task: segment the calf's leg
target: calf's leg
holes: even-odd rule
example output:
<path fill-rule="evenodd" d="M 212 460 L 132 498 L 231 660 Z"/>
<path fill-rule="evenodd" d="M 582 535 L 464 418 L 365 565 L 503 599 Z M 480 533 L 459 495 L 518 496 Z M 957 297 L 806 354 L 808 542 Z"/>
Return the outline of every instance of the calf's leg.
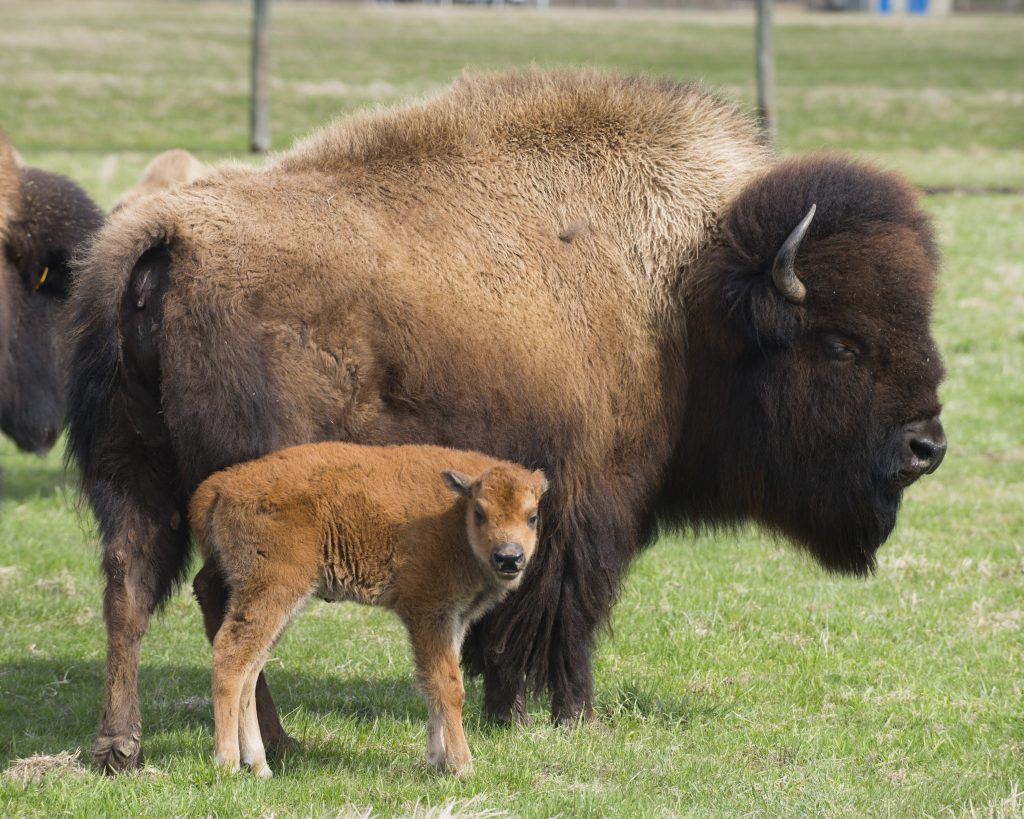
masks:
<path fill-rule="evenodd" d="M 258 776 L 265 777 L 272 775 L 267 765 L 258 723 L 256 719 L 256 680 L 277 637 L 308 595 L 309 589 L 293 589 L 276 582 L 272 568 L 268 573 L 268 583 L 265 589 L 237 588 L 225 618 L 213 641 L 214 652 L 213 687 L 215 730 L 215 757 L 218 765 L 230 771 L 237 771 L 243 758 Z"/>
<path fill-rule="evenodd" d="M 450 635 L 428 629 L 413 629 L 411 634 L 420 683 L 428 702 L 428 740 L 427 755 L 429 764 L 461 776 L 472 772 L 472 759 L 464 734 L 462 722 L 462 709 L 464 702 L 464 690 L 456 649 L 452 644 Z M 443 740 L 438 741 L 439 732 Z"/>
<path fill-rule="evenodd" d="M 251 771 L 260 778 L 270 778 L 273 774 L 268 764 L 257 715 L 257 705 L 255 695 L 257 680 L 266 658 L 265 653 L 246 675 L 243 681 L 240 697 L 240 716 L 239 739 L 241 762 L 249 766 Z"/>
<path fill-rule="evenodd" d="M 193 590 L 201 609 L 208 639 L 212 644 L 223 621 L 227 604 L 228 592 L 223 578 L 215 564 L 207 562 L 193 580 Z M 266 682 L 264 674 L 261 670 L 256 680 L 255 697 L 260 733 L 264 743 L 272 750 L 282 751 L 297 748 L 299 743 L 288 736 L 283 727 Z"/>

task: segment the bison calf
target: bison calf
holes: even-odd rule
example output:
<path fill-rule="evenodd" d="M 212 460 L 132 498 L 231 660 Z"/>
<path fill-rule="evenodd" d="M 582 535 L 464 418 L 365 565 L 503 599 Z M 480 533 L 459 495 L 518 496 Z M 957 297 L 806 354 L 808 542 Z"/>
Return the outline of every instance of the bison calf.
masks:
<path fill-rule="evenodd" d="M 217 764 L 236 771 L 243 760 L 259 777 L 271 777 L 257 718 L 255 694 L 257 678 L 277 637 L 312 594 L 331 601 L 348 600 L 393 609 L 407 627 L 429 712 L 427 758 L 433 766 L 460 774 L 471 771 L 471 758 L 460 722 L 464 691 L 457 657 L 467 628 L 517 586 L 537 543 L 537 506 L 548 485 L 543 473 L 475 453 L 423 446 L 367 447 L 337 442 L 293 447 L 215 474 L 200 486 L 190 502 L 190 520 L 208 570 L 220 570 L 231 591 L 226 616 L 214 640 L 213 686 Z"/>

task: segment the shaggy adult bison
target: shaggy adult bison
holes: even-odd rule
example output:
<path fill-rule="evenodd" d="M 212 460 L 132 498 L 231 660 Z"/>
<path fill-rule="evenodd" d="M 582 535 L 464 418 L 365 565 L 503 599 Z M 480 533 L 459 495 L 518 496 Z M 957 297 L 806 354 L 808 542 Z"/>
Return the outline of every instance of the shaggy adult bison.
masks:
<path fill-rule="evenodd" d="M 184 512 L 191 490 L 212 471 L 286 445 L 332 438 L 372 444 L 421 442 L 474 450 L 544 469 L 552 481 L 543 509 L 543 543 L 519 590 L 469 635 L 463 661 L 485 677 L 485 710 L 496 719 L 522 718 L 527 688 L 550 690 L 554 718 L 565 721 L 591 711 L 593 633 L 606 618 L 630 561 L 664 527 L 720 527 L 750 519 L 792 540 L 831 570 L 864 574 L 894 525 L 903 489 L 939 464 L 946 447 L 936 394 L 943 370 L 928 328 L 938 258 L 929 224 L 909 184 L 897 176 L 834 155 L 779 161 L 767 152 L 747 115 L 694 86 L 592 73 L 534 72 L 466 77 L 434 101 L 338 121 L 260 169 L 227 166 L 188 186 L 116 213 L 91 249 L 74 300 L 77 330 L 71 391 L 71 446 L 105 543 L 108 662 L 105 706 L 94 753 L 111 770 L 135 766 L 143 759 L 136 678 L 141 640 L 154 609 L 183 575 L 190 544 Z M 201 574 L 194 584 L 211 637 L 221 623 L 225 589 L 216 574 Z M 264 739 L 286 742 L 263 681 L 257 692 Z"/>
<path fill-rule="evenodd" d="M 0 131 L 0 298 L 0 428 L 23 450 L 44 454 L 52 445 L 64 424 L 66 383 L 64 366 L 68 348 L 62 310 L 72 281 L 69 261 L 78 245 L 93 234 L 103 221 L 101 212 L 81 189 L 65 177 L 23 165 L 14 153 L 5 135 Z"/>

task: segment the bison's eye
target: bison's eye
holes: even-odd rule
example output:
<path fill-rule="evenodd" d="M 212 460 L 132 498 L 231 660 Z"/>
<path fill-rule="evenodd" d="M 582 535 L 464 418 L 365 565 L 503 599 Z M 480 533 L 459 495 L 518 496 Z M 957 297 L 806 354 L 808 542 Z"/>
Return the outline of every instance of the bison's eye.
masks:
<path fill-rule="evenodd" d="M 474 520 L 477 525 L 482 526 L 486 523 L 486 516 L 482 508 L 479 504 L 474 504 Z"/>
<path fill-rule="evenodd" d="M 824 334 L 822 337 L 822 343 L 825 351 L 829 358 L 839 361 L 850 361 L 860 356 L 861 351 L 857 344 L 849 339 L 838 336 L 834 334 Z"/>
<path fill-rule="evenodd" d="M 527 519 L 527 523 L 530 528 L 536 528 L 538 520 L 538 514 L 535 510 Z"/>

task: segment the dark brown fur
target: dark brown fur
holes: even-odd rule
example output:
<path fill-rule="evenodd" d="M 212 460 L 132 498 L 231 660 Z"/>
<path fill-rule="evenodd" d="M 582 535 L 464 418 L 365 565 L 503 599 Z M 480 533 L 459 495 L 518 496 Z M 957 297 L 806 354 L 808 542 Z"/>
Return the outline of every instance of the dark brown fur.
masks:
<path fill-rule="evenodd" d="M 214 706 L 218 763 L 235 771 L 243 761 L 260 777 L 271 776 L 256 718 L 255 683 L 276 638 L 311 596 L 382 606 L 394 611 L 407 627 L 429 712 L 427 758 L 434 767 L 462 775 L 473 769 L 460 718 L 464 699 L 458 656 L 467 628 L 517 586 L 537 544 L 537 505 L 546 487 L 543 474 L 475 453 L 423 446 L 369 447 L 338 443 L 324 443 L 289 448 L 213 475 L 198 488 L 190 503 L 190 521 L 208 570 L 221 572 L 231 593 L 224 621 L 214 640 Z M 500 557 L 510 549 L 520 557 L 513 570 L 499 572 Z"/>
<path fill-rule="evenodd" d="M 64 306 L 72 281 L 71 258 L 80 245 L 92 236 L 102 223 L 102 214 L 83 191 L 67 178 L 21 164 L 0 130 L 0 427 L 21 449 L 42 454 L 50 449 L 64 424 L 66 383 L 67 329 Z"/>
<path fill-rule="evenodd" d="M 101 764 L 119 768 L 140 761 L 135 680 L 139 643 L 151 613 L 184 568 L 189 534 L 179 522 L 189 491 L 214 470 L 286 445 L 329 438 L 368 443 L 429 443 L 472 449 L 544 469 L 551 479 L 543 547 L 516 595 L 473 629 L 463 659 L 485 676 L 485 709 L 502 720 L 525 716 L 525 686 L 550 689 L 554 717 L 571 720 L 592 707 L 590 660 L 595 629 L 606 619 L 630 561 L 662 525 L 717 526 L 751 518 L 788 535 L 830 568 L 865 572 L 891 527 L 900 493 L 891 481 L 905 424 L 938 411 L 936 388 L 942 372 L 927 328 L 936 262 L 930 231 L 907 183 L 891 174 L 832 156 L 777 162 L 766 153 L 749 119 L 696 87 L 592 73 L 522 73 L 466 78 L 433 102 L 341 120 L 260 170 L 228 166 L 187 187 L 114 216 L 86 263 L 90 285 L 77 293 L 78 335 L 72 447 L 107 545 L 108 697 L 96 750 Z M 797 258 L 807 303 L 792 305 L 773 289 L 769 273 L 776 250 L 812 201 L 820 213 Z M 217 576 L 198 579 L 211 640 L 222 617 L 223 590 Z M 823 338 L 838 333 L 862 339 L 866 354 L 845 363 L 822 356 Z M 263 736 L 284 741 L 263 682 L 257 689 Z"/>

